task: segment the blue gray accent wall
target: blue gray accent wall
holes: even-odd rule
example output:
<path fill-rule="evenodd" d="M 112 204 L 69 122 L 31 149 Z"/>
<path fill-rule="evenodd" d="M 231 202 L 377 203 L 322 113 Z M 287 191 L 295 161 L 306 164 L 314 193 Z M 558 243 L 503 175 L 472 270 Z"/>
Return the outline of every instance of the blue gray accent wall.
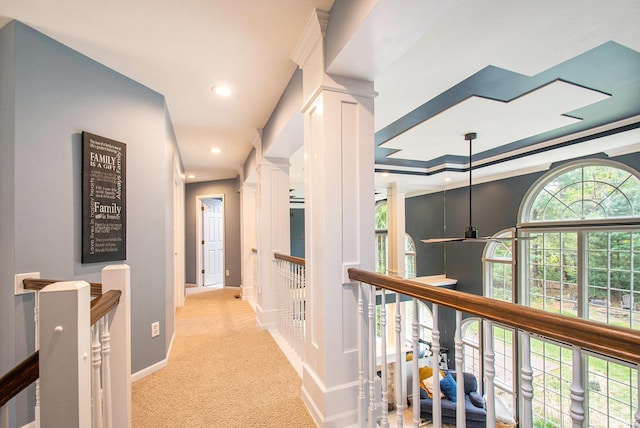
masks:
<path fill-rule="evenodd" d="M 173 287 L 173 267 L 165 267 L 168 252 L 172 251 L 172 192 L 173 171 L 170 166 L 177 152 L 174 135 L 169 135 L 164 96 L 100 64 L 19 22 L 11 22 L 0 31 L 0 145 L 1 171 L 0 216 L 0 300 L 2 307 L 0 318 L 0 364 L 3 369 L 14 365 L 33 350 L 33 296 L 13 296 L 14 273 L 40 272 L 42 277 L 69 280 L 100 281 L 104 263 L 81 264 L 81 132 L 86 131 L 125 143 L 127 147 L 127 262 L 131 267 L 132 372 L 137 372 L 161 361 L 167 356 L 166 337 L 173 335 L 173 323 L 167 325 L 166 320 L 168 289 Z M 17 405 L 11 412 L 12 423 L 20 427 L 32 418 Z M 150 324 L 160 321 L 162 336 L 151 339 Z"/>
<path fill-rule="evenodd" d="M 469 210 L 468 187 L 456 189 L 406 199 L 406 230 L 416 242 L 417 272 L 418 276 L 446 273 L 447 277 L 458 279 L 457 290 L 483 296 L 483 272 L 481 259 L 485 244 L 477 243 L 454 242 L 445 244 L 426 244 L 418 241 L 426 238 L 463 236 L 465 227 L 469 224 Z M 473 224 L 478 230 L 480 236 L 488 236 L 516 225 L 519 207 L 527 191 L 546 171 L 473 185 Z M 440 308 L 440 322 L 443 346 L 449 347 L 450 368 L 454 360 L 455 311 L 445 308 Z M 634 153 L 611 158 L 640 171 L 640 153 Z M 589 158 L 608 158 L 604 153 Z M 553 168 L 576 159 L 556 163 Z"/>
<path fill-rule="evenodd" d="M 198 247 L 196 243 L 197 235 L 196 227 L 199 213 L 198 196 L 224 195 L 224 269 L 229 271 L 229 275 L 224 278 L 225 286 L 241 286 L 241 271 L 240 204 L 239 183 L 237 178 L 232 179 L 186 184 L 185 189 L 185 228 L 186 245 L 185 252 L 186 256 L 185 265 L 186 283 L 196 284 L 197 264 L 196 251 Z"/>
<path fill-rule="evenodd" d="M 305 211 L 302 209 L 290 209 L 290 255 L 296 257 L 305 258 Z"/>

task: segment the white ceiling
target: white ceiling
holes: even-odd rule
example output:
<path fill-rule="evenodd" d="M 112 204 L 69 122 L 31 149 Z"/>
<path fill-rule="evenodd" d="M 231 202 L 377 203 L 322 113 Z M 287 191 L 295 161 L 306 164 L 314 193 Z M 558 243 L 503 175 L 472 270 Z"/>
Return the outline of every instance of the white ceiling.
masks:
<path fill-rule="evenodd" d="M 186 0 L 181 2 L 135 1 L 88 2 L 83 0 L 60 0 L 52 3 L 33 0 L 0 0 L 0 26 L 13 17 L 166 96 L 186 172 L 196 174 L 195 182 L 236 177 L 250 150 L 257 129 L 263 128 L 296 67 L 290 57 L 314 8 L 329 11 L 335 0 Z M 640 3 L 636 0 L 578 0 L 519 2 L 508 0 L 462 0 L 446 2 L 435 0 L 361 0 L 374 7 L 330 66 L 330 72 L 374 80 L 377 97 L 375 101 L 375 126 L 377 132 L 486 67 L 493 66 L 531 77 L 611 40 L 640 53 Z M 575 121 L 560 114 L 606 99 L 607 95 L 558 81 L 505 106 L 486 99 L 471 98 L 384 144 L 402 150 L 392 156 L 413 159 L 434 159 L 446 146 L 448 154 L 465 155 L 469 150 L 463 137 L 466 132 L 478 131 L 477 152 Z M 606 150 L 624 151 L 640 143 L 638 131 L 624 137 L 555 150 L 481 169 L 474 177 L 486 177 L 545 168 L 554 161 Z M 408 192 L 421 192 L 461 185 L 466 181 L 464 172 L 421 176 L 375 174 L 379 189 L 392 181 L 402 182 Z M 229 98 L 217 98 L 209 90 L 213 84 L 229 83 L 235 93 Z M 223 150 L 219 156 L 208 152 L 215 145 Z M 427 140 L 439 142 L 428 146 L 416 144 Z"/>
<path fill-rule="evenodd" d="M 0 26 L 14 18 L 165 96 L 187 174 L 193 173 L 198 181 L 234 178 L 252 148 L 251 143 L 258 129 L 263 128 L 296 67 L 290 57 L 314 8 L 329 10 L 334 0 L 184 0 L 180 1 L 124 0 L 97 1 L 73 0 L 42 1 L 38 0 L 0 0 Z M 234 90 L 231 97 L 221 98 L 212 94 L 210 87 L 219 84 L 227 84 Z M 208 151 L 213 147 L 221 147 L 222 153 L 216 156 Z"/>

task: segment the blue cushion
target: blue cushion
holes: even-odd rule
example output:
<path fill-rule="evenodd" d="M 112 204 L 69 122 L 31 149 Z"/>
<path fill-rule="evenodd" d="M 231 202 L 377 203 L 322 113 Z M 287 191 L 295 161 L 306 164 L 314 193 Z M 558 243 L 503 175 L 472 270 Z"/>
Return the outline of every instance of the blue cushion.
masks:
<path fill-rule="evenodd" d="M 440 381 L 440 389 L 451 402 L 456 402 L 456 383 L 450 373 L 446 373 L 448 374 Z"/>
<path fill-rule="evenodd" d="M 420 388 L 419 387 L 420 395 L 420 399 L 424 399 L 428 398 L 427 392 L 424 389 Z"/>
<path fill-rule="evenodd" d="M 470 399 L 470 402 L 476 407 L 484 409 L 485 405 L 484 399 L 477 392 L 473 391 L 468 394 Z"/>

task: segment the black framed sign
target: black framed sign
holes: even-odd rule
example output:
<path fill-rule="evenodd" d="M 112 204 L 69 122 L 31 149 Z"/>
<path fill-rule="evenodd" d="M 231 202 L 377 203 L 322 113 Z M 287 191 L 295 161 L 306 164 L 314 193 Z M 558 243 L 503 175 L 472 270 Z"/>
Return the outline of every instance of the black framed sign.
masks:
<path fill-rule="evenodd" d="M 82 162 L 82 263 L 88 263 L 121 260 L 126 260 L 126 144 L 85 132 L 82 132 Z"/>

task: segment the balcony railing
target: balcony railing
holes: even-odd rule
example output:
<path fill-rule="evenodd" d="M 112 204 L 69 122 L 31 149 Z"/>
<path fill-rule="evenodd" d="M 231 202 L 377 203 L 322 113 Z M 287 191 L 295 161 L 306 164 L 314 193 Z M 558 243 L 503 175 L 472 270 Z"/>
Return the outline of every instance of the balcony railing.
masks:
<path fill-rule="evenodd" d="M 301 258 L 276 253 L 274 256 L 276 260 L 278 272 L 277 292 L 279 320 L 279 332 L 296 352 L 299 358 L 303 359 L 305 336 L 306 300 L 306 289 L 305 260 Z"/>
<path fill-rule="evenodd" d="M 433 317 L 431 355 L 439 355 L 441 327 L 438 320 L 438 308 L 444 307 L 456 310 L 455 369 L 458 374 L 463 372 L 463 341 L 460 333 L 463 313 L 483 319 L 484 347 L 484 389 L 486 401 L 486 427 L 496 426 L 495 375 L 493 340 L 493 322 L 515 329 L 519 334 L 519 349 L 522 360 L 520 367 L 518 392 L 520 400 L 519 426 L 532 428 L 534 418 L 532 405 L 534 394 L 530 344 L 532 336 L 553 339 L 570 347 L 574 356 L 571 362 L 572 380 L 570 391 L 570 417 L 573 427 L 582 427 L 585 420 L 585 394 L 583 356 L 585 351 L 627 362 L 634 367 L 638 378 L 640 359 L 640 331 L 608 325 L 584 319 L 555 314 L 528 307 L 378 274 L 358 269 L 349 269 L 349 278 L 357 282 L 358 292 L 359 376 L 359 426 L 389 426 L 389 402 L 396 404 L 396 426 L 404 426 L 403 411 L 406 405 L 403 382 L 407 374 L 403 370 L 414 374 L 411 379 L 418 379 L 419 362 L 417 357 L 405 364 L 395 364 L 392 383 L 388 372 L 387 353 L 378 351 L 387 349 L 387 318 L 395 321 L 396 341 L 394 352 L 390 357 L 397 362 L 406 361 L 407 351 L 418 357 L 420 351 L 417 318 L 419 301 L 431 302 Z M 383 302 L 389 301 L 389 293 L 398 301 L 408 299 L 414 307 L 412 320 L 404 320 L 397 304 L 395 314 L 386 314 L 386 304 L 376 308 L 376 300 L 380 295 Z M 457 376 L 456 427 L 466 427 L 464 376 Z M 433 382 L 433 402 L 432 411 L 433 427 L 441 426 L 443 416 L 439 382 Z M 404 349 L 399 335 L 402 324 L 411 325 L 412 337 L 410 349 Z M 418 427 L 421 422 L 421 410 L 417 400 L 413 400 L 412 425 Z M 640 401 L 629 426 L 640 427 Z M 420 394 L 417 380 L 409 384 L 413 398 Z M 430 358 L 433 374 L 441 368 L 439 358 Z M 395 385 L 393 396 L 389 396 L 389 384 Z M 640 378 L 631 383 L 639 386 Z"/>
<path fill-rule="evenodd" d="M 36 278 L 15 279 L 22 291 L 36 293 L 34 313 L 36 352 L 28 357 L 0 379 L 0 428 L 8 427 L 6 404 L 16 395 L 36 381 L 35 427 L 82 426 L 98 428 L 124 427 L 131 426 L 130 316 L 129 290 L 130 274 L 128 265 L 115 265 L 104 268 L 102 272 L 103 284 L 80 281 L 61 282 Z"/>

